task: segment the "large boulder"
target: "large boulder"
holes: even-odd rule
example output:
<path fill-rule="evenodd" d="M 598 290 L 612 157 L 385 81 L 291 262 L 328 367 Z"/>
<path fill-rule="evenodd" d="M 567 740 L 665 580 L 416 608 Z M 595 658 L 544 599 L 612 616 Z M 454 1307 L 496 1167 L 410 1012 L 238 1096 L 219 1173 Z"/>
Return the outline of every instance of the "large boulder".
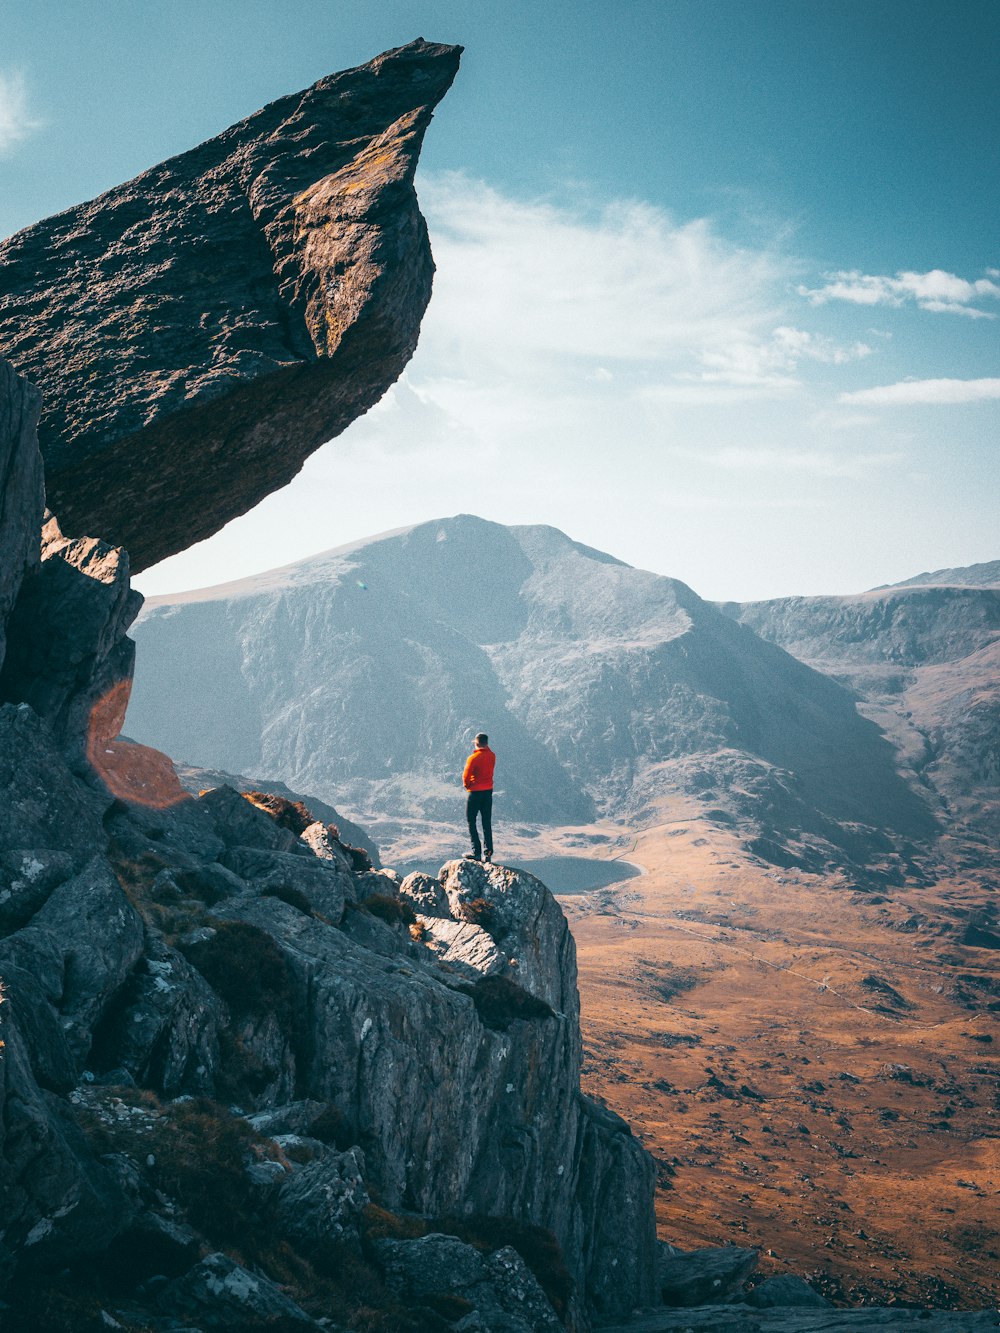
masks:
<path fill-rule="evenodd" d="M 45 402 L 40 427 L 48 502 L 70 531 L 93 533 L 127 548 L 136 571 L 205 538 L 295 476 L 307 456 L 371 407 L 399 375 L 412 354 L 431 289 L 433 264 L 412 181 L 431 112 L 456 76 L 461 48 L 416 41 L 271 104 L 213 139 L 84 204 L 28 228 L 0 245 L 0 350 L 41 388 Z"/>
<path fill-rule="evenodd" d="M 38 449 L 36 429 L 41 402 L 37 391 L 16 373 L 6 361 L 0 358 L 0 667 L 4 660 L 7 622 L 26 572 L 37 565 L 39 558 L 39 533 L 44 505 L 41 458 Z"/>
<path fill-rule="evenodd" d="M 449 1310 L 453 1319 L 464 1313 L 468 1328 L 486 1329 L 491 1333 L 560 1333 L 563 1327 L 544 1291 L 519 1254 L 507 1245 L 485 1255 L 454 1236 L 431 1234 L 416 1240 L 381 1240 L 377 1246 L 379 1258 L 385 1268 L 387 1285 L 416 1306 L 436 1302 L 438 1310 Z"/>

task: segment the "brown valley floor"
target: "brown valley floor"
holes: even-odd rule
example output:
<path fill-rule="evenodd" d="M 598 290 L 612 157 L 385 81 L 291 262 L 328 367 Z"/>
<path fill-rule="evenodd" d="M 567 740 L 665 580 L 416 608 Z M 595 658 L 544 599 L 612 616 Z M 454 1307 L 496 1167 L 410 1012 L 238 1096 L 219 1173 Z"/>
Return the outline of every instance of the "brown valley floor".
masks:
<path fill-rule="evenodd" d="M 577 941 L 586 1049 L 585 1088 L 627 1118 L 661 1163 L 658 1214 L 662 1237 L 685 1248 L 731 1242 L 762 1247 L 764 1270 L 808 1273 L 835 1299 L 927 1303 L 944 1309 L 996 1306 L 1000 1294 L 1000 953 L 957 943 L 964 911 L 996 897 L 996 880 L 975 872 L 957 873 L 931 887 L 860 893 L 845 881 L 768 868 L 748 857 L 734 836 L 665 808 L 665 824 L 619 840 L 617 850 L 645 867 L 645 876 L 596 894 L 561 898 Z"/>

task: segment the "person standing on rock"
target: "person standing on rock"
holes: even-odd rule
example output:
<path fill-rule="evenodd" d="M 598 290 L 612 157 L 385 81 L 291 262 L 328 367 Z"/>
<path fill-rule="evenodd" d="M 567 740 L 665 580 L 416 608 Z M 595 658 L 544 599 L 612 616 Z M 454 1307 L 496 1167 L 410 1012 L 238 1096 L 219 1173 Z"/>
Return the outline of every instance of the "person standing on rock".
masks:
<path fill-rule="evenodd" d="M 468 793 L 466 811 L 473 852 L 465 854 L 468 859 L 492 861 L 493 851 L 492 824 L 492 806 L 494 775 L 496 756 L 488 745 L 488 735 L 480 732 L 475 738 L 475 749 L 466 761 L 463 774 L 463 784 Z M 483 839 L 481 844 L 476 820 L 481 818 Z"/>

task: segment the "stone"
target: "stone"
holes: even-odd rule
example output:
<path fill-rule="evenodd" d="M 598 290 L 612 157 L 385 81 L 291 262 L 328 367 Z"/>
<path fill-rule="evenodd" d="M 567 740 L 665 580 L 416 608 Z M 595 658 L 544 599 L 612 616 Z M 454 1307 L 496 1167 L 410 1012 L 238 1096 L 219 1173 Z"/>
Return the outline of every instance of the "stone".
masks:
<path fill-rule="evenodd" d="M 131 686 L 136 645 L 125 634 L 143 604 L 141 594 L 130 589 L 128 556 L 123 551 L 95 538 L 65 538 L 55 517 L 49 515 L 42 531 L 40 565 L 26 576 L 8 622 L 6 655 L 0 678 L 0 699 L 27 703 L 50 724 L 56 742 L 76 753 L 91 753 L 100 768 L 105 748 L 121 730 Z"/>
<path fill-rule="evenodd" d="M 385 1269 L 388 1286 L 417 1305 L 425 1298 L 458 1297 L 473 1307 L 462 1321 L 462 1328 L 480 1328 L 486 1333 L 559 1333 L 563 1326 L 539 1284 L 517 1251 L 507 1245 L 486 1255 L 455 1237 L 432 1233 L 414 1241 L 382 1240 L 375 1247 Z"/>
<path fill-rule="evenodd" d="M 91 1054 L 91 1063 L 97 1071 L 118 1067 L 126 1071 L 141 1086 L 155 1088 L 161 1095 L 171 1098 L 183 1095 L 212 1095 L 215 1090 L 215 1075 L 220 1065 L 219 1033 L 226 1023 L 220 999 L 193 966 L 179 952 L 167 946 L 154 932 L 149 931 L 142 959 L 130 977 L 119 1007 L 102 1026 L 99 1041 Z"/>
<path fill-rule="evenodd" d="M 7 1004 L 0 1005 L 0 1039 L 3 1043 L 3 1057 L 0 1061 L 0 1199 L 2 1203 L 3 1234 L 0 1238 L 0 1291 L 20 1260 L 27 1258 L 44 1267 L 64 1263 L 69 1257 L 100 1253 L 132 1219 L 135 1204 L 111 1170 L 97 1160 L 76 1124 L 66 1101 L 38 1087 L 33 1073 L 30 1046 L 35 1034 L 21 1027 L 20 1016 Z"/>
<path fill-rule="evenodd" d="M 286 1237 L 307 1250 L 322 1242 L 360 1244 L 359 1225 L 364 1209 L 371 1201 L 363 1179 L 365 1163 L 363 1154 L 356 1148 L 341 1152 L 317 1143 L 318 1154 L 312 1161 L 294 1168 L 281 1184 L 276 1201 L 276 1216 L 279 1227 Z"/>
<path fill-rule="evenodd" d="M 418 872 L 413 872 L 405 877 L 400 885 L 399 892 L 401 897 L 408 901 L 418 915 L 426 917 L 451 918 L 451 911 L 448 898 L 440 879 Z"/>
<path fill-rule="evenodd" d="M 38 849 L 12 849 L 0 852 L 0 936 L 24 925 L 46 900 L 53 888 L 72 876 L 74 869 L 73 859 L 68 853 L 42 848 Z"/>
<path fill-rule="evenodd" d="M 717 1247 L 685 1252 L 662 1245 L 657 1268 L 657 1279 L 663 1304 L 674 1307 L 688 1307 L 726 1302 L 740 1292 L 757 1263 L 759 1253 L 755 1250 L 732 1246 Z"/>
<path fill-rule="evenodd" d="M 206 791 L 198 799 L 199 805 L 210 814 L 215 832 L 226 848 L 246 847 L 264 850 L 293 851 L 299 843 L 296 835 L 281 827 L 269 816 L 228 785 Z"/>
<path fill-rule="evenodd" d="M 792 1274 L 779 1274 L 767 1278 L 748 1292 L 744 1299 L 748 1305 L 755 1309 L 788 1308 L 832 1308 L 831 1303 L 818 1293 L 802 1278 Z"/>
<path fill-rule="evenodd" d="M 296 906 L 300 898 L 311 908 L 337 925 L 343 915 L 346 897 L 353 896 L 353 883 L 350 876 L 340 865 L 311 856 L 296 855 L 290 852 L 260 850 L 255 848 L 237 847 L 222 853 L 221 864 L 248 883 L 256 892 L 281 897 Z"/>
<path fill-rule="evenodd" d="M 440 876 L 454 917 L 464 920 L 470 904 L 481 902 L 487 905 L 490 919 L 482 921 L 507 958 L 516 962 L 516 979 L 519 985 L 574 1021 L 579 1019 L 579 999 L 576 987 L 575 945 L 564 915 L 544 884 L 525 871 L 463 859 L 444 864 Z"/>
<path fill-rule="evenodd" d="M 326 1109 L 324 1103 L 309 1099 L 303 1099 L 259 1112 L 248 1117 L 248 1123 L 259 1133 L 266 1136 L 291 1135 L 307 1135 L 318 1116 Z"/>
<path fill-rule="evenodd" d="M 352 867 L 351 861 L 339 841 L 335 838 L 326 824 L 316 821 L 307 827 L 300 836 L 301 840 L 310 848 L 315 856 L 322 860 L 338 866 L 350 874 Z"/>
<path fill-rule="evenodd" d="M 76 877 L 58 887 L 32 921 L 35 927 L 55 941 L 62 953 L 64 972 L 63 986 L 58 1009 L 70 1045 L 79 1059 L 81 1069 L 90 1049 L 94 1028 L 142 954 L 144 936 L 142 920 L 126 897 L 107 860 L 96 855 Z"/>
<path fill-rule="evenodd" d="M 508 961 L 498 949 L 493 937 L 483 928 L 469 923 L 431 917 L 418 916 L 418 921 L 423 928 L 421 942 L 443 963 L 456 972 L 472 979 L 482 976 L 508 971 Z"/>
<path fill-rule="evenodd" d="M 434 109 L 457 73 L 461 49 L 417 40 L 271 104 L 211 140 L 76 208 L 27 228 L 0 245 L 0 352 L 42 389 L 40 434 L 49 504 L 71 531 L 96 533 L 128 550 L 138 571 L 208 536 L 292 478 L 312 451 L 337 435 L 381 397 L 411 357 L 431 288 L 433 262 L 412 182 L 419 150 Z"/>
<path fill-rule="evenodd" d="M 33 851 L 68 852 L 76 870 L 107 843 L 101 817 L 109 801 L 75 779 L 48 726 L 29 705 L 0 704 L 0 849 L 10 850 L 28 847 Z"/>
<path fill-rule="evenodd" d="M 243 1333 L 247 1328 L 275 1326 L 318 1330 L 322 1327 L 274 1284 L 261 1274 L 253 1273 L 221 1253 L 211 1253 L 159 1293 L 156 1304 L 161 1313 L 195 1321 L 199 1329 Z"/>
<path fill-rule="evenodd" d="M 37 424 L 41 400 L 37 390 L 15 372 L 8 362 L 0 356 L 0 668 L 4 662 L 7 621 L 26 573 L 37 567 L 40 556 L 39 534 L 44 506 L 42 463 L 37 440 Z"/>

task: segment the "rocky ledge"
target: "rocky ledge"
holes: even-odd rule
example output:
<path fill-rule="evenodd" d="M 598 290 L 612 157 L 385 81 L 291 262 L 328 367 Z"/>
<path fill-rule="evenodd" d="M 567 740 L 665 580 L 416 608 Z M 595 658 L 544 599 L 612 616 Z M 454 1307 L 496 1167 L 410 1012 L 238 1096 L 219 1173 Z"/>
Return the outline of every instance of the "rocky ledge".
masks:
<path fill-rule="evenodd" d="M 125 545 L 137 571 L 208 536 L 295 476 L 307 456 L 371 407 L 399 375 L 412 354 L 431 289 L 434 263 L 412 182 L 424 133 L 457 71 L 461 49 L 417 40 L 271 104 L 213 139 L 84 204 L 32 226 L 0 244 L 0 353 L 43 391 L 40 428 L 48 501 L 67 531 L 98 534 L 112 545 Z"/>

